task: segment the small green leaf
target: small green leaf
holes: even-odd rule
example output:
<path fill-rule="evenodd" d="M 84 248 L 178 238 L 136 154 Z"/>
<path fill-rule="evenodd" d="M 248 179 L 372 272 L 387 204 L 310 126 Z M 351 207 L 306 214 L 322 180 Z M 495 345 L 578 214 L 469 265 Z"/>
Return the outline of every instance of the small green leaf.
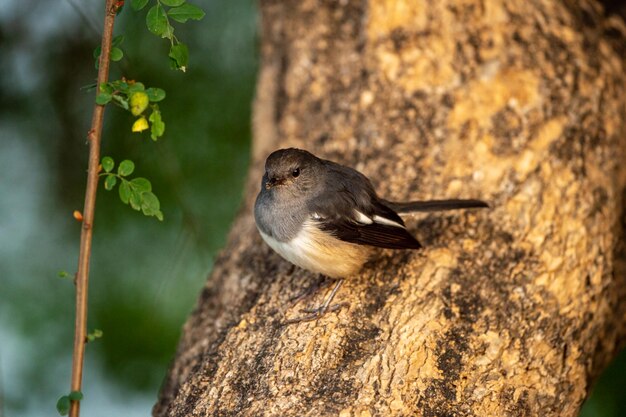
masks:
<path fill-rule="evenodd" d="M 157 105 L 153 106 L 153 111 L 148 119 L 151 123 L 151 138 L 155 141 L 164 134 L 165 128 L 165 124 L 162 120 L 160 111 L 159 111 Z"/>
<path fill-rule="evenodd" d="M 205 16 L 205 12 L 197 6 L 190 4 L 183 4 L 183 5 L 169 9 L 167 13 L 170 17 L 176 21 L 181 23 L 185 23 L 189 19 L 197 20 L 201 20 Z"/>
<path fill-rule="evenodd" d="M 110 56 L 111 60 L 115 62 L 120 61 L 123 57 L 123 52 L 120 48 L 114 47 L 111 49 Z"/>
<path fill-rule="evenodd" d="M 130 160 L 124 160 L 119 164 L 118 169 L 118 174 L 121 176 L 127 176 L 131 174 L 134 170 L 135 166 L 133 162 Z"/>
<path fill-rule="evenodd" d="M 67 271 L 61 270 L 63 271 L 58 271 L 57 276 L 60 278 L 69 278 L 69 273 Z"/>
<path fill-rule="evenodd" d="M 125 110 L 129 110 L 130 106 L 128 101 L 125 97 L 118 95 L 114 95 L 113 94 L 112 99 L 114 102 Z"/>
<path fill-rule="evenodd" d="M 61 397 L 60 397 L 57 402 L 56 407 L 57 410 L 60 415 L 64 416 L 68 414 L 70 409 L 70 400 L 69 396 L 65 395 Z"/>
<path fill-rule="evenodd" d="M 142 177 L 138 177 L 130 181 L 131 186 L 134 190 L 135 191 L 140 194 L 146 192 L 150 192 L 152 189 L 151 182 L 147 179 Z"/>
<path fill-rule="evenodd" d="M 144 8 L 148 2 L 148 0 L 131 0 L 131 7 L 136 11 L 138 11 Z"/>
<path fill-rule="evenodd" d="M 161 35 L 166 32 L 169 25 L 165 12 L 161 5 L 158 3 L 149 9 L 146 18 L 146 23 L 149 31 L 156 35 Z"/>
<path fill-rule="evenodd" d="M 114 160 L 110 157 L 106 156 L 102 158 L 101 162 L 102 168 L 103 168 L 105 172 L 111 172 L 114 167 Z"/>
<path fill-rule="evenodd" d="M 97 46 L 94 50 L 93 53 L 93 57 L 97 59 L 101 54 L 101 46 Z"/>
<path fill-rule="evenodd" d="M 143 83 L 139 82 L 135 82 L 133 83 L 128 85 L 128 94 L 135 93 L 133 92 L 145 91 L 145 87 Z"/>
<path fill-rule="evenodd" d="M 109 83 L 102 83 L 104 84 L 100 84 L 100 92 L 103 93 L 112 94 L 114 93 L 114 89 L 112 85 Z"/>
<path fill-rule="evenodd" d="M 119 91 L 123 93 L 128 93 L 129 87 L 128 83 L 124 81 L 120 80 L 116 80 L 109 83 L 114 89 Z"/>
<path fill-rule="evenodd" d="M 163 221 L 164 217 L 162 211 L 161 212 L 160 210 L 155 213 L 155 217 L 160 221 Z"/>
<path fill-rule="evenodd" d="M 129 181 L 122 179 L 118 191 L 119 189 L 119 195 L 121 200 L 124 204 L 128 204 L 129 202 L 131 192 L 130 185 Z"/>
<path fill-rule="evenodd" d="M 168 20 L 168 24 L 165 32 L 161 35 L 163 39 L 164 38 L 170 39 L 170 40 L 174 38 L 174 27 L 171 26 Z"/>
<path fill-rule="evenodd" d="M 188 62 L 188 49 L 186 45 L 181 43 L 172 46 L 169 53 L 171 67 L 174 69 L 179 69 L 185 73 Z"/>
<path fill-rule="evenodd" d="M 154 193 L 150 192 L 146 192 L 141 195 L 142 198 L 141 205 L 142 212 L 147 216 L 152 216 L 156 215 L 160 208 L 160 203 L 158 199 Z"/>
<path fill-rule="evenodd" d="M 83 395 L 82 392 L 78 391 L 73 391 L 71 392 L 70 392 L 69 396 L 68 396 L 70 400 L 75 401 L 80 401 L 83 399 Z"/>
<path fill-rule="evenodd" d="M 146 92 L 149 98 L 150 102 L 158 102 L 162 100 L 166 97 L 166 94 L 164 90 L 159 88 L 147 88 Z"/>
<path fill-rule="evenodd" d="M 87 339 L 89 342 L 93 342 L 95 340 L 103 336 L 103 334 L 102 330 L 98 329 L 95 329 L 86 335 Z M 71 400 L 72 398 L 71 397 L 71 393 L 70 396 Z"/>
<path fill-rule="evenodd" d="M 185 3 L 185 0 L 161 0 L 161 4 L 162 3 L 167 6 L 174 7 L 180 6 L 181 5 Z"/>
<path fill-rule="evenodd" d="M 133 189 L 131 188 L 129 201 L 131 206 L 134 210 L 140 210 L 141 206 L 141 194 L 137 192 Z"/>
<path fill-rule="evenodd" d="M 96 103 L 99 105 L 105 105 L 111 101 L 112 99 L 112 95 L 107 93 L 101 93 L 96 96 Z"/>
<path fill-rule="evenodd" d="M 104 185 L 106 190 L 109 191 L 113 189 L 116 184 L 117 180 L 117 178 L 114 174 L 110 174 L 106 177 Z"/>
<path fill-rule="evenodd" d="M 151 126 L 151 138 L 154 142 L 155 141 L 164 134 L 165 128 L 165 123 L 161 121 L 157 121 L 159 122 L 154 122 Z"/>
<path fill-rule="evenodd" d="M 124 35 L 117 35 L 119 36 L 115 36 L 112 41 L 112 47 L 114 47 L 118 46 L 122 44 L 124 40 Z"/>

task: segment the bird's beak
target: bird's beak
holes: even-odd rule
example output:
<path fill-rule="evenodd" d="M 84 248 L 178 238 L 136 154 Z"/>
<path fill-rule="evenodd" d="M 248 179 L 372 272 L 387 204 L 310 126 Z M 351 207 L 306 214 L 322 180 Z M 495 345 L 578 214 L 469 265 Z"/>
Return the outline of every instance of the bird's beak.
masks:
<path fill-rule="evenodd" d="M 265 184 L 265 188 L 269 190 L 271 188 L 277 185 L 282 185 L 284 182 L 284 180 L 276 178 L 277 177 L 271 177 Z"/>

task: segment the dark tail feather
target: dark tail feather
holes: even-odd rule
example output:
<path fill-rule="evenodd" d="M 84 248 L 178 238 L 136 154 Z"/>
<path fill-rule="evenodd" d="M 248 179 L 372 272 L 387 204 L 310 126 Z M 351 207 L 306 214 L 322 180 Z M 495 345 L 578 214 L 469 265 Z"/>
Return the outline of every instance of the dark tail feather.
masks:
<path fill-rule="evenodd" d="M 392 209 L 398 213 L 424 212 L 439 211 L 473 208 L 489 208 L 488 204 L 479 200 L 469 199 L 465 200 L 461 199 L 452 199 L 450 200 L 435 200 L 423 201 L 401 202 L 384 201 L 385 205 Z"/>

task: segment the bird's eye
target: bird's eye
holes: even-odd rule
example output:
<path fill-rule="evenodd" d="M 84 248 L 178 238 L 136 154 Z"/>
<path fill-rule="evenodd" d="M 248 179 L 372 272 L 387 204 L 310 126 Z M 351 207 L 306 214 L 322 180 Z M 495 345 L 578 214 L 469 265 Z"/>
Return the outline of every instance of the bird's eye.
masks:
<path fill-rule="evenodd" d="M 299 168 L 295 168 L 292 172 L 292 177 L 296 178 L 297 177 L 300 175 L 300 170 Z"/>

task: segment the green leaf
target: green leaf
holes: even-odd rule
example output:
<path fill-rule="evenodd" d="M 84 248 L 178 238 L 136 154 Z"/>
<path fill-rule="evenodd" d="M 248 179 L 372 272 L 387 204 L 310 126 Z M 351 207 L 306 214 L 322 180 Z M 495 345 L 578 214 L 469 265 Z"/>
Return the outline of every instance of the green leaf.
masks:
<path fill-rule="evenodd" d="M 131 192 L 130 185 L 129 181 L 122 179 L 119 189 L 119 195 L 121 200 L 124 204 L 128 204 L 129 202 Z"/>
<path fill-rule="evenodd" d="M 174 7 L 180 6 L 181 5 L 185 3 L 185 0 L 161 0 L 161 4 L 162 3 L 167 6 Z"/>
<path fill-rule="evenodd" d="M 128 93 L 129 87 L 128 83 L 124 81 L 120 80 L 116 80 L 109 83 L 114 89 L 119 91 L 123 93 Z"/>
<path fill-rule="evenodd" d="M 103 336 L 103 334 L 102 330 L 98 329 L 95 329 L 86 335 L 87 339 L 90 342 L 92 342 L 97 339 Z M 71 398 L 71 393 L 70 396 Z"/>
<path fill-rule="evenodd" d="M 80 401 L 83 399 L 83 395 L 82 392 L 78 391 L 73 391 L 71 392 L 70 392 L 69 396 L 68 396 L 70 400 L 76 401 Z"/>
<path fill-rule="evenodd" d="M 159 88 L 147 88 L 146 92 L 149 98 L 150 102 L 158 102 L 162 100 L 166 97 L 166 94 L 164 90 Z"/>
<path fill-rule="evenodd" d="M 96 96 L 96 103 L 99 105 L 105 105 L 111 101 L 112 99 L 112 95 L 107 93 L 101 93 Z"/>
<path fill-rule="evenodd" d="M 61 270 L 63 271 L 58 271 L 57 276 L 60 278 L 69 278 L 69 273 L 66 271 L 65 271 Z"/>
<path fill-rule="evenodd" d="M 134 170 L 135 166 L 133 162 L 130 160 L 124 160 L 119 164 L 118 169 L 118 174 L 121 176 L 127 176 L 131 174 Z"/>
<path fill-rule="evenodd" d="M 68 414 L 70 409 L 70 400 L 69 396 L 65 395 L 61 397 L 60 397 L 57 402 L 56 407 L 57 410 L 60 415 L 64 416 Z"/>
<path fill-rule="evenodd" d="M 143 83 L 139 82 L 135 82 L 133 83 L 128 85 L 128 94 L 135 93 L 133 92 L 145 91 L 145 87 Z"/>
<path fill-rule="evenodd" d="M 188 49 L 186 45 L 181 43 L 172 46 L 169 53 L 171 67 L 174 69 L 179 69 L 185 73 L 188 62 Z"/>
<path fill-rule="evenodd" d="M 160 207 L 160 203 L 158 199 L 154 193 L 150 192 L 146 192 L 141 195 L 142 198 L 141 205 L 142 212 L 147 216 L 155 216 L 157 212 L 159 212 Z"/>
<path fill-rule="evenodd" d="M 131 206 L 134 210 L 140 210 L 141 206 L 141 200 L 142 202 L 141 194 L 139 193 L 135 190 L 131 188 L 129 201 Z"/>
<path fill-rule="evenodd" d="M 155 141 L 164 134 L 165 128 L 165 124 L 162 120 L 160 111 L 159 111 L 157 106 L 153 106 L 153 111 L 148 119 L 151 123 L 151 138 Z"/>
<path fill-rule="evenodd" d="M 149 31 L 156 35 L 161 35 L 165 33 L 169 25 L 165 12 L 161 5 L 157 3 L 155 6 L 151 7 L 147 14 L 146 19 L 146 23 Z"/>
<path fill-rule="evenodd" d="M 105 172 L 111 172 L 114 167 L 114 160 L 110 157 L 106 156 L 102 158 L 101 162 L 102 168 L 103 168 Z"/>
<path fill-rule="evenodd" d="M 185 23 L 189 19 L 197 20 L 201 20 L 205 16 L 205 12 L 197 6 L 190 4 L 183 4 L 183 5 L 169 9 L 167 13 L 170 17 L 176 21 L 181 23 Z"/>
<path fill-rule="evenodd" d="M 161 38 L 166 38 L 172 40 L 174 37 L 174 27 L 171 26 L 168 20 L 168 25 L 165 32 L 161 35 L 163 37 Z"/>
<path fill-rule="evenodd" d="M 106 190 L 109 191 L 113 189 L 117 182 L 117 178 L 114 174 L 110 174 L 106 177 L 104 185 Z"/>
<path fill-rule="evenodd" d="M 115 103 L 121 107 L 126 110 L 129 110 L 130 106 L 128 101 L 125 97 L 118 95 L 114 95 L 113 94 L 112 99 Z"/>
<path fill-rule="evenodd" d="M 148 2 L 148 0 L 131 0 L 131 8 L 132 6 L 133 10 L 138 11 L 144 8 Z"/>
<path fill-rule="evenodd" d="M 123 52 L 120 48 L 114 47 L 111 50 L 110 55 L 110 59 L 115 62 L 120 61 L 123 57 Z"/>
<path fill-rule="evenodd" d="M 112 41 L 112 47 L 114 47 L 118 46 L 122 44 L 124 40 L 124 35 L 117 35 L 119 36 L 115 36 Z"/>
<path fill-rule="evenodd" d="M 102 83 L 104 84 L 100 84 L 100 92 L 105 93 L 112 94 L 114 93 L 114 89 L 112 85 L 108 83 Z"/>
<path fill-rule="evenodd" d="M 150 181 L 147 179 L 142 177 L 138 177 L 130 181 L 131 185 L 131 186 L 134 190 L 135 191 L 140 194 L 145 192 L 149 192 L 153 189 L 152 188 Z"/>
<path fill-rule="evenodd" d="M 161 212 L 160 210 L 155 213 L 155 217 L 160 221 L 163 221 L 164 217 L 162 211 Z"/>

